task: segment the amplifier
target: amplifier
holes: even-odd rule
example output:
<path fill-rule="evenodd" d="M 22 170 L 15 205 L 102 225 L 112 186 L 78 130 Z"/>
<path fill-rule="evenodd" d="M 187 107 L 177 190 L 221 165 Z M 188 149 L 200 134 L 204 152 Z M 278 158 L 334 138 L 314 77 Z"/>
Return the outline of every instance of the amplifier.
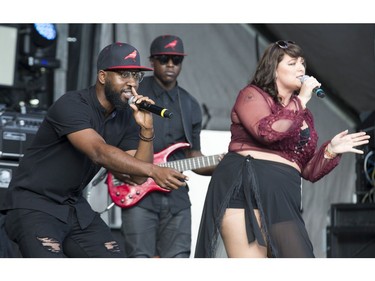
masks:
<path fill-rule="evenodd" d="M 8 158 L 12 159 L 15 158 L 17 159 L 23 156 L 25 151 L 31 143 L 45 116 L 41 114 L 32 114 L 30 113 L 22 114 L 15 112 L 4 112 L 0 117 L 0 158 Z"/>

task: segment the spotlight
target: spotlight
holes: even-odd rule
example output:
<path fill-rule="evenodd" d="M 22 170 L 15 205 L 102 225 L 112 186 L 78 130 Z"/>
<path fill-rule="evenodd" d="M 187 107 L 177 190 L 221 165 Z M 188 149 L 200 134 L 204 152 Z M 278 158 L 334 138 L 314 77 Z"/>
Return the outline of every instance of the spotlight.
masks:
<path fill-rule="evenodd" d="M 57 39 L 57 33 L 56 26 L 53 24 L 45 23 L 39 24 L 33 24 L 32 34 L 31 35 L 31 39 L 37 47 L 45 48 L 53 44 Z"/>
<path fill-rule="evenodd" d="M 45 23 L 37 23 L 29 25 L 25 33 L 24 42 L 23 52 L 25 55 L 23 62 L 24 64 L 32 69 L 36 70 L 42 68 L 48 68 L 52 69 L 60 67 L 60 61 L 55 58 L 56 54 L 56 48 L 58 35 L 57 30 L 55 24 Z"/>

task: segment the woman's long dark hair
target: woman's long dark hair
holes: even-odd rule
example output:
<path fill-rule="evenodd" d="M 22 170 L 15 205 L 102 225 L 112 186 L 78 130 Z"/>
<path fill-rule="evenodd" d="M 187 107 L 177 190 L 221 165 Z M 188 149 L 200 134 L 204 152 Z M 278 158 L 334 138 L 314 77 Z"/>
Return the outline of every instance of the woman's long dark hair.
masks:
<path fill-rule="evenodd" d="M 275 72 L 278 65 L 283 58 L 285 54 L 286 54 L 293 58 L 304 57 L 302 49 L 296 44 L 288 42 L 287 47 L 282 49 L 277 43 L 272 43 L 267 47 L 262 56 L 259 62 L 255 73 L 250 83 L 253 84 L 269 94 L 277 102 L 279 101 L 278 94 L 278 89 L 277 89 Z"/>

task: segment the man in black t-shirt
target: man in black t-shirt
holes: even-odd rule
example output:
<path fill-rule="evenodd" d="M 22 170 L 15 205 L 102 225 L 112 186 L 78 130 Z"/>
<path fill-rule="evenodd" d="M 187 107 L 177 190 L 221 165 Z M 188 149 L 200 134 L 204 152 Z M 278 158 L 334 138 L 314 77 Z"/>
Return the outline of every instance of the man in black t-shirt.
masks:
<path fill-rule="evenodd" d="M 112 172 L 130 175 L 133 181 L 140 184 L 150 177 L 161 186 L 168 189 L 174 189 L 185 185 L 186 177 L 176 170 L 153 165 L 153 147 L 154 131 L 152 114 L 146 111 L 138 110 L 137 103 L 144 102 L 154 104 L 152 100 L 136 93 L 145 71 L 153 70 L 140 65 L 140 57 L 137 49 L 127 43 L 114 43 L 106 47 L 100 52 L 97 63 L 97 80 L 95 85 L 87 89 L 66 93 L 51 106 L 33 141 L 21 161 L 11 181 L 1 210 L 6 212 L 5 228 L 8 236 L 18 244 L 23 257 L 124 257 L 107 224 L 101 219 L 99 214 L 92 210 L 82 192 L 102 166 Z M 134 96 L 134 104 L 128 104 L 128 100 Z"/>

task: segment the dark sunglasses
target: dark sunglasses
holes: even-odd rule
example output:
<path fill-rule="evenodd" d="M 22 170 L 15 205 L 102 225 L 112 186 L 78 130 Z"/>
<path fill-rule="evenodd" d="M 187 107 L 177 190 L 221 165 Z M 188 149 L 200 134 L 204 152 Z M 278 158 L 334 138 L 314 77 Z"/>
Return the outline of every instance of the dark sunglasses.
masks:
<path fill-rule="evenodd" d="M 283 49 L 287 49 L 289 46 L 289 44 L 295 44 L 295 42 L 294 41 L 290 41 L 280 40 L 274 43 L 279 47 Z"/>
<path fill-rule="evenodd" d="M 175 55 L 157 55 L 152 57 L 154 58 L 160 62 L 160 64 L 164 65 L 168 63 L 170 59 L 172 61 L 174 65 L 178 65 L 181 64 L 184 58 L 183 56 Z"/>

